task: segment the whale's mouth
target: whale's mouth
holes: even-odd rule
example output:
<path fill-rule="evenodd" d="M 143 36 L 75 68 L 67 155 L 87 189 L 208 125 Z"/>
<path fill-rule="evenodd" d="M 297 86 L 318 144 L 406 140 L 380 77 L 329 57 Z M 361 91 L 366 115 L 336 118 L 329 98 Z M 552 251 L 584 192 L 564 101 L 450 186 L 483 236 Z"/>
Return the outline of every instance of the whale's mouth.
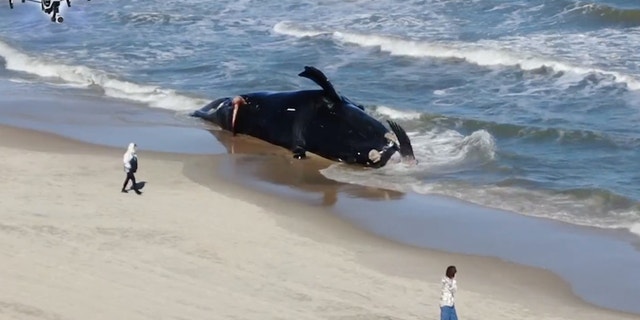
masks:
<path fill-rule="evenodd" d="M 387 139 L 395 144 L 402 158 L 403 162 L 413 165 L 417 164 L 417 160 L 416 160 L 410 140 L 405 130 L 399 125 L 395 121 L 387 120 L 390 127 L 394 134 L 384 135 Z"/>

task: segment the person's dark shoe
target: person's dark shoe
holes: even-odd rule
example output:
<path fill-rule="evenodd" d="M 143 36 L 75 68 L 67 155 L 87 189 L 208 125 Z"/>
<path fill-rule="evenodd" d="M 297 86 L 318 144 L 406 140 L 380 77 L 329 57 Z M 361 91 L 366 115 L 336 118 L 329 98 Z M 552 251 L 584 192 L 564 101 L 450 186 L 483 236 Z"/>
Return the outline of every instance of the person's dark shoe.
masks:
<path fill-rule="evenodd" d="M 136 189 L 137 190 L 133 190 L 137 193 L 135 194 L 141 195 L 142 193 L 142 192 Z"/>
<path fill-rule="evenodd" d="M 124 193 L 128 193 L 128 191 L 124 189 L 122 189 L 121 192 Z"/>

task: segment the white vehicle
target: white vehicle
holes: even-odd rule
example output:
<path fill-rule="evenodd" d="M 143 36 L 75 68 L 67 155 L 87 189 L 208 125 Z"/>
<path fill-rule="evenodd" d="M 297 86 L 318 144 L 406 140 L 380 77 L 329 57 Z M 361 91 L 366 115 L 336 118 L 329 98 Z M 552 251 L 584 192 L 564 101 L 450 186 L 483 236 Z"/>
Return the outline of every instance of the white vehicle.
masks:
<path fill-rule="evenodd" d="M 28 1 L 39 3 L 41 4 L 41 10 L 51 16 L 51 22 L 62 23 L 64 19 L 59 13 L 59 9 L 61 0 L 30 0 Z M 11 9 L 15 8 L 14 7 L 14 0 L 9 0 L 9 4 Z M 69 8 L 71 5 L 70 0 L 65 0 Z M 26 2 L 26 0 L 21 0 L 22 4 Z M 86 0 L 89 1 L 91 0 Z"/>

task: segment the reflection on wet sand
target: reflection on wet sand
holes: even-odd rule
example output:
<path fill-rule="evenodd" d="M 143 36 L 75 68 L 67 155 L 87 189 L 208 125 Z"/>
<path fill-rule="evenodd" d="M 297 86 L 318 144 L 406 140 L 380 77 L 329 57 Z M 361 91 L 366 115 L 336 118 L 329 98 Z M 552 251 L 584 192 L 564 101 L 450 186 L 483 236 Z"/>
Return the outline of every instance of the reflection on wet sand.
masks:
<path fill-rule="evenodd" d="M 221 166 L 224 175 L 229 175 L 252 187 L 267 187 L 269 192 L 283 193 L 288 196 L 312 195 L 314 196 L 321 195 L 320 203 L 315 197 L 311 202 L 316 205 L 331 206 L 337 202 L 340 195 L 375 200 L 403 199 L 404 194 L 398 191 L 354 185 L 330 180 L 324 176 L 318 171 L 336 163 L 309 153 L 307 159 L 301 160 L 294 159 L 289 151 L 248 136 L 233 136 L 225 131 L 210 130 L 214 137 L 226 148 L 228 153 L 238 155 L 227 159 Z M 353 170 L 376 170 L 353 166 Z M 252 183 L 256 179 L 269 185 Z M 276 186 L 281 188 L 272 188 Z"/>

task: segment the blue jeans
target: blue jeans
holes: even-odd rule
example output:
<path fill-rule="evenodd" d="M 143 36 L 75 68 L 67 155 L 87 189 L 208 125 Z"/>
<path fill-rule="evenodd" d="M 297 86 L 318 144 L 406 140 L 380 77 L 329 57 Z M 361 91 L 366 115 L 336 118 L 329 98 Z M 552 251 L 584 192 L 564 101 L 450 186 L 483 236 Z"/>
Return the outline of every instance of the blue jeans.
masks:
<path fill-rule="evenodd" d="M 455 308 L 454 306 L 442 306 L 441 309 L 441 315 L 440 319 L 443 320 L 458 320 Z"/>

